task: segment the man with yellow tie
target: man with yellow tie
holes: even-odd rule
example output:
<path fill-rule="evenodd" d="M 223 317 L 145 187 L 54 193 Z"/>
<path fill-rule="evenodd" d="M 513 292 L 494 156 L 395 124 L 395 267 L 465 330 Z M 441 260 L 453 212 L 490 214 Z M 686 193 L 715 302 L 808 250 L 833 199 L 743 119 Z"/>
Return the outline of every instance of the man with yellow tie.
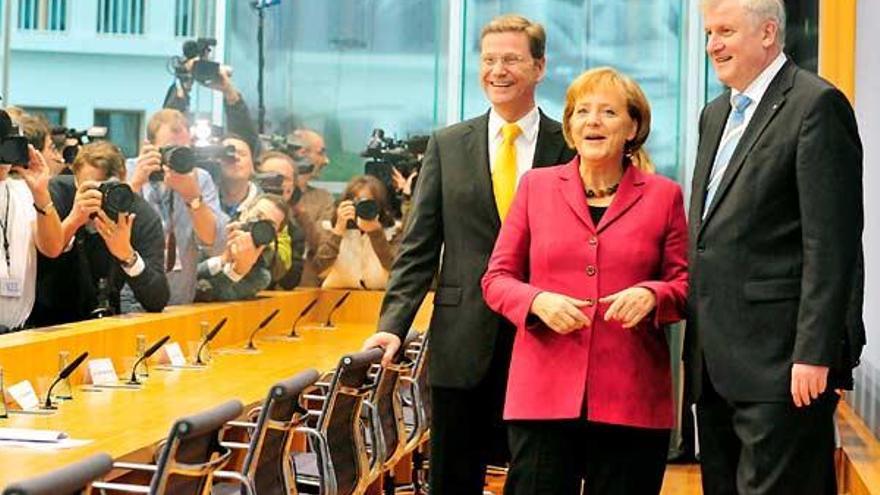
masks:
<path fill-rule="evenodd" d="M 365 342 L 364 347 L 384 347 L 386 363 L 395 355 L 439 267 L 440 271 L 430 329 L 429 380 L 432 387 L 431 494 L 482 495 L 486 464 L 503 464 L 507 459 L 506 437 L 501 415 L 514 332 L 513 326 L 486 306 L 479 286 L 501 224 L 511 204 L 518 179 L 533 166 L 546 166 L 568 162 L 574 154 L 565 144 L 560 123 L 543 115 L 535 104 L 535 90 L 545 73 L 545 34 L 542 26 L 518 15 L 504 15 L 494 19 L 482 29 L 480 83 L 492 107 L 487 114 L 435 131 L 428 144 L 414 198 L 412 216 L 390 277 L 377 332 Z"/>

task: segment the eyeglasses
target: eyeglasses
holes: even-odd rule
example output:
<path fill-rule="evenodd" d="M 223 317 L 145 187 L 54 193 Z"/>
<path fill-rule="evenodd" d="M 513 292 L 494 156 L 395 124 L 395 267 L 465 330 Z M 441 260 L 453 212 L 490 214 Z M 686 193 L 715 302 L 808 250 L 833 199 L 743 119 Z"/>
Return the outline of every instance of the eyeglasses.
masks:
<path fill-rule="evenodd" d="M 499 61 L 503 67 L 513 67 L 526 61 L 525 57 L 513 54 L 506 54 L 501 56 L 491 55 L 485 55 L 480 57 L 481 64 L 485 67 L 494 67 Z"/>

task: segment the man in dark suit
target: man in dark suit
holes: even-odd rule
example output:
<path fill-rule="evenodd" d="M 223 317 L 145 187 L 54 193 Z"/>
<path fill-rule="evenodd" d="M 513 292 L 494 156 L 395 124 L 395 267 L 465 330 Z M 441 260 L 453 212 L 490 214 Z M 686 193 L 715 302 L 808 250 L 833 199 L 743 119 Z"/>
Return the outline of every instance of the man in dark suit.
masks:
<path fill-rule="evenodd" d="M 499 462 L 495 448 L 506 454 L 501 412 L 515 329 L 486 306 L 479 286 L 504 216 L 511 202 L 517 178 L 531 167 L 566 163 L 574 154 L 565 144 L 560 124 L 544 116 L 535 105 L 535 89 L 545 74 L 543 27 L 519 16 L 509 15 L 496 18 L 483 28 L 481 39 L 481 84 L 493 108 L 485 115 L 436 131 L 429 141 L 415 193 L 412 215 L 390 278 L 379 323 L 379 332 L 365 342 L 365 347 L 383 346 L 386 363 L 396 352 L 429 288 L 442 257 L 430 329 L 429 377 L 432 386 L 431 489 L 433 494 L 482 494 L 486 464 Z"/>
<path fill-rule="evenodd" d="M 703 488 L 706 494 L 836 494 L 833 458 L 834 439 L 833 416 L 838 397 L 834 389 L 846 385 L 851 363 L 847 354 L 850 328 L 861 327 L 848 309 L 860 305 L 858 262 L 863 221 L 862 186 L 862 151 L 854 114 L 845 96 L 829 83 L 795 66 L 783 53 L 785 14 L 781 0 L 709 0 L 702 2 L 708 54 L 719 78 L 730 89 L 707 105 L 700 119 L 700 138 L 690 204 L 690 315 L 686 356 L 693 399 L 697 402 Z"/>

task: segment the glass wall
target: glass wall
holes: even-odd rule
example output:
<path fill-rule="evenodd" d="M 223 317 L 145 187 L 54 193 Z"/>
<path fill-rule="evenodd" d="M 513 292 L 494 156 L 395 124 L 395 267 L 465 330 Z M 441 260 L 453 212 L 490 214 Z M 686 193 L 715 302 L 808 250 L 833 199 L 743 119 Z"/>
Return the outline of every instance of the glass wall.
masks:
<path fill-rule="evenodd" d="M 359 156 L 374 128 L 383 128 L 387 135 L 405 139 L 407 134 L 426 133 L 445 121 L 445 56 L 448 10 L 447 0 L 335 0 L 324 2 L 284 2 L 265 10 L 265 97 L 267 132 L 284 133 L 299 125 L 314 128 L 325 136 L 332 164 L 321 174 L 324 181 L 346 181 L 350 176 L 363 172 L 364 159 Z M 235 68 L 234 79 L 241 89 L 253 114 L 257 116 L 257 14 L 248 2 L 228 2 L 227 61 Z"/>
<path fill-rule="evenodd" d="M 631 76 L 642 86 L 652 106 L 652 130 L 647 146 L 660 172 L 676 179 L 682 158 L 679 148 L 681 84 L 680 50 L 683 33 L 682 11 L 684 0 L 621 1 L 617 0 L 466 0 L 463 108 L 465 116 L 473 116 L 489 110 L 478 81 L 481 27 L 493 17 L 502 13 L 517 12 L 543 24 L 547 33 L 547 73 L 538 90 L 538 102 L 543 111 L 553 118 L 560 119 L 563 111 L 565 94 L 568 84 L 586 69 L 601 66 L 611 66 Z"/>

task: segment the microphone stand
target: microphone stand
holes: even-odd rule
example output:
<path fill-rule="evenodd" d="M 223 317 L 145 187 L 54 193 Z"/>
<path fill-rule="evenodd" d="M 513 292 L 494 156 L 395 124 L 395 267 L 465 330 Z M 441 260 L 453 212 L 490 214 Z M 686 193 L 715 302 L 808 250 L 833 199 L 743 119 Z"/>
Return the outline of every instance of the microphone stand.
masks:
<path fill-rule="evenodd" d="M 317 297 L 304 307 L 304 308 L 299 314 L 293 322 L 291 328 L 288 338 L 300 338 L 296 331 L 296 326 L 299 321 L 315 307 L 319 299 Z"/>
<path fill-rule="evenodd" d="M 209 333 L 205 335 L 196 352 L 196 359 L 194 364 L 199 365 L 207 365 L 202 359 L 202 354 L 203 350 L 207 344 L 213 340 L 226 323 L 228 318 L 226 317 L 221 319 Z"/>
<path fill-rule="evenodd" d="M 334 329 L 335 327 L 332 322 L 332 317 L 336 310 L 341 307 L 350 295 L 352 291 L 347 291 L 334 305 L 330 311 L 322 328 L 327 329 Z"/>
<path fill-rule="evenodd" d="M 275 317 L 280 311 L 279 309 L 275 309 L 270 315 L 266 317 L 254 331 L 250 334 L 247 345 L 245 347 L 246 350 L 256 351 L 257 349 L 254 343 L 254 339 L 258 331 L 266 327 Z"/>
<path fill-rule="evenodd" d="M 51 394 L 55 386 L 61 381 L 67 378 L 88 356 L 88 352 L 84 352 L 75 359 L 62 370 L 59 373 L 47 391 L 43 409 L 53 410 L 58 408 L 51 402 Z"/>
<path fill-rule="evenodd" d="M 144 352 L 142 356 L 137 359 L 132 368 L 131 374 L 127 384 L 132 385 L 140 385 L 141 383 L 137 377 L 137 369 L 140 364 L 150 357 L 170 339 L 170 335 L 166 335 L 151 346 Z"/>

